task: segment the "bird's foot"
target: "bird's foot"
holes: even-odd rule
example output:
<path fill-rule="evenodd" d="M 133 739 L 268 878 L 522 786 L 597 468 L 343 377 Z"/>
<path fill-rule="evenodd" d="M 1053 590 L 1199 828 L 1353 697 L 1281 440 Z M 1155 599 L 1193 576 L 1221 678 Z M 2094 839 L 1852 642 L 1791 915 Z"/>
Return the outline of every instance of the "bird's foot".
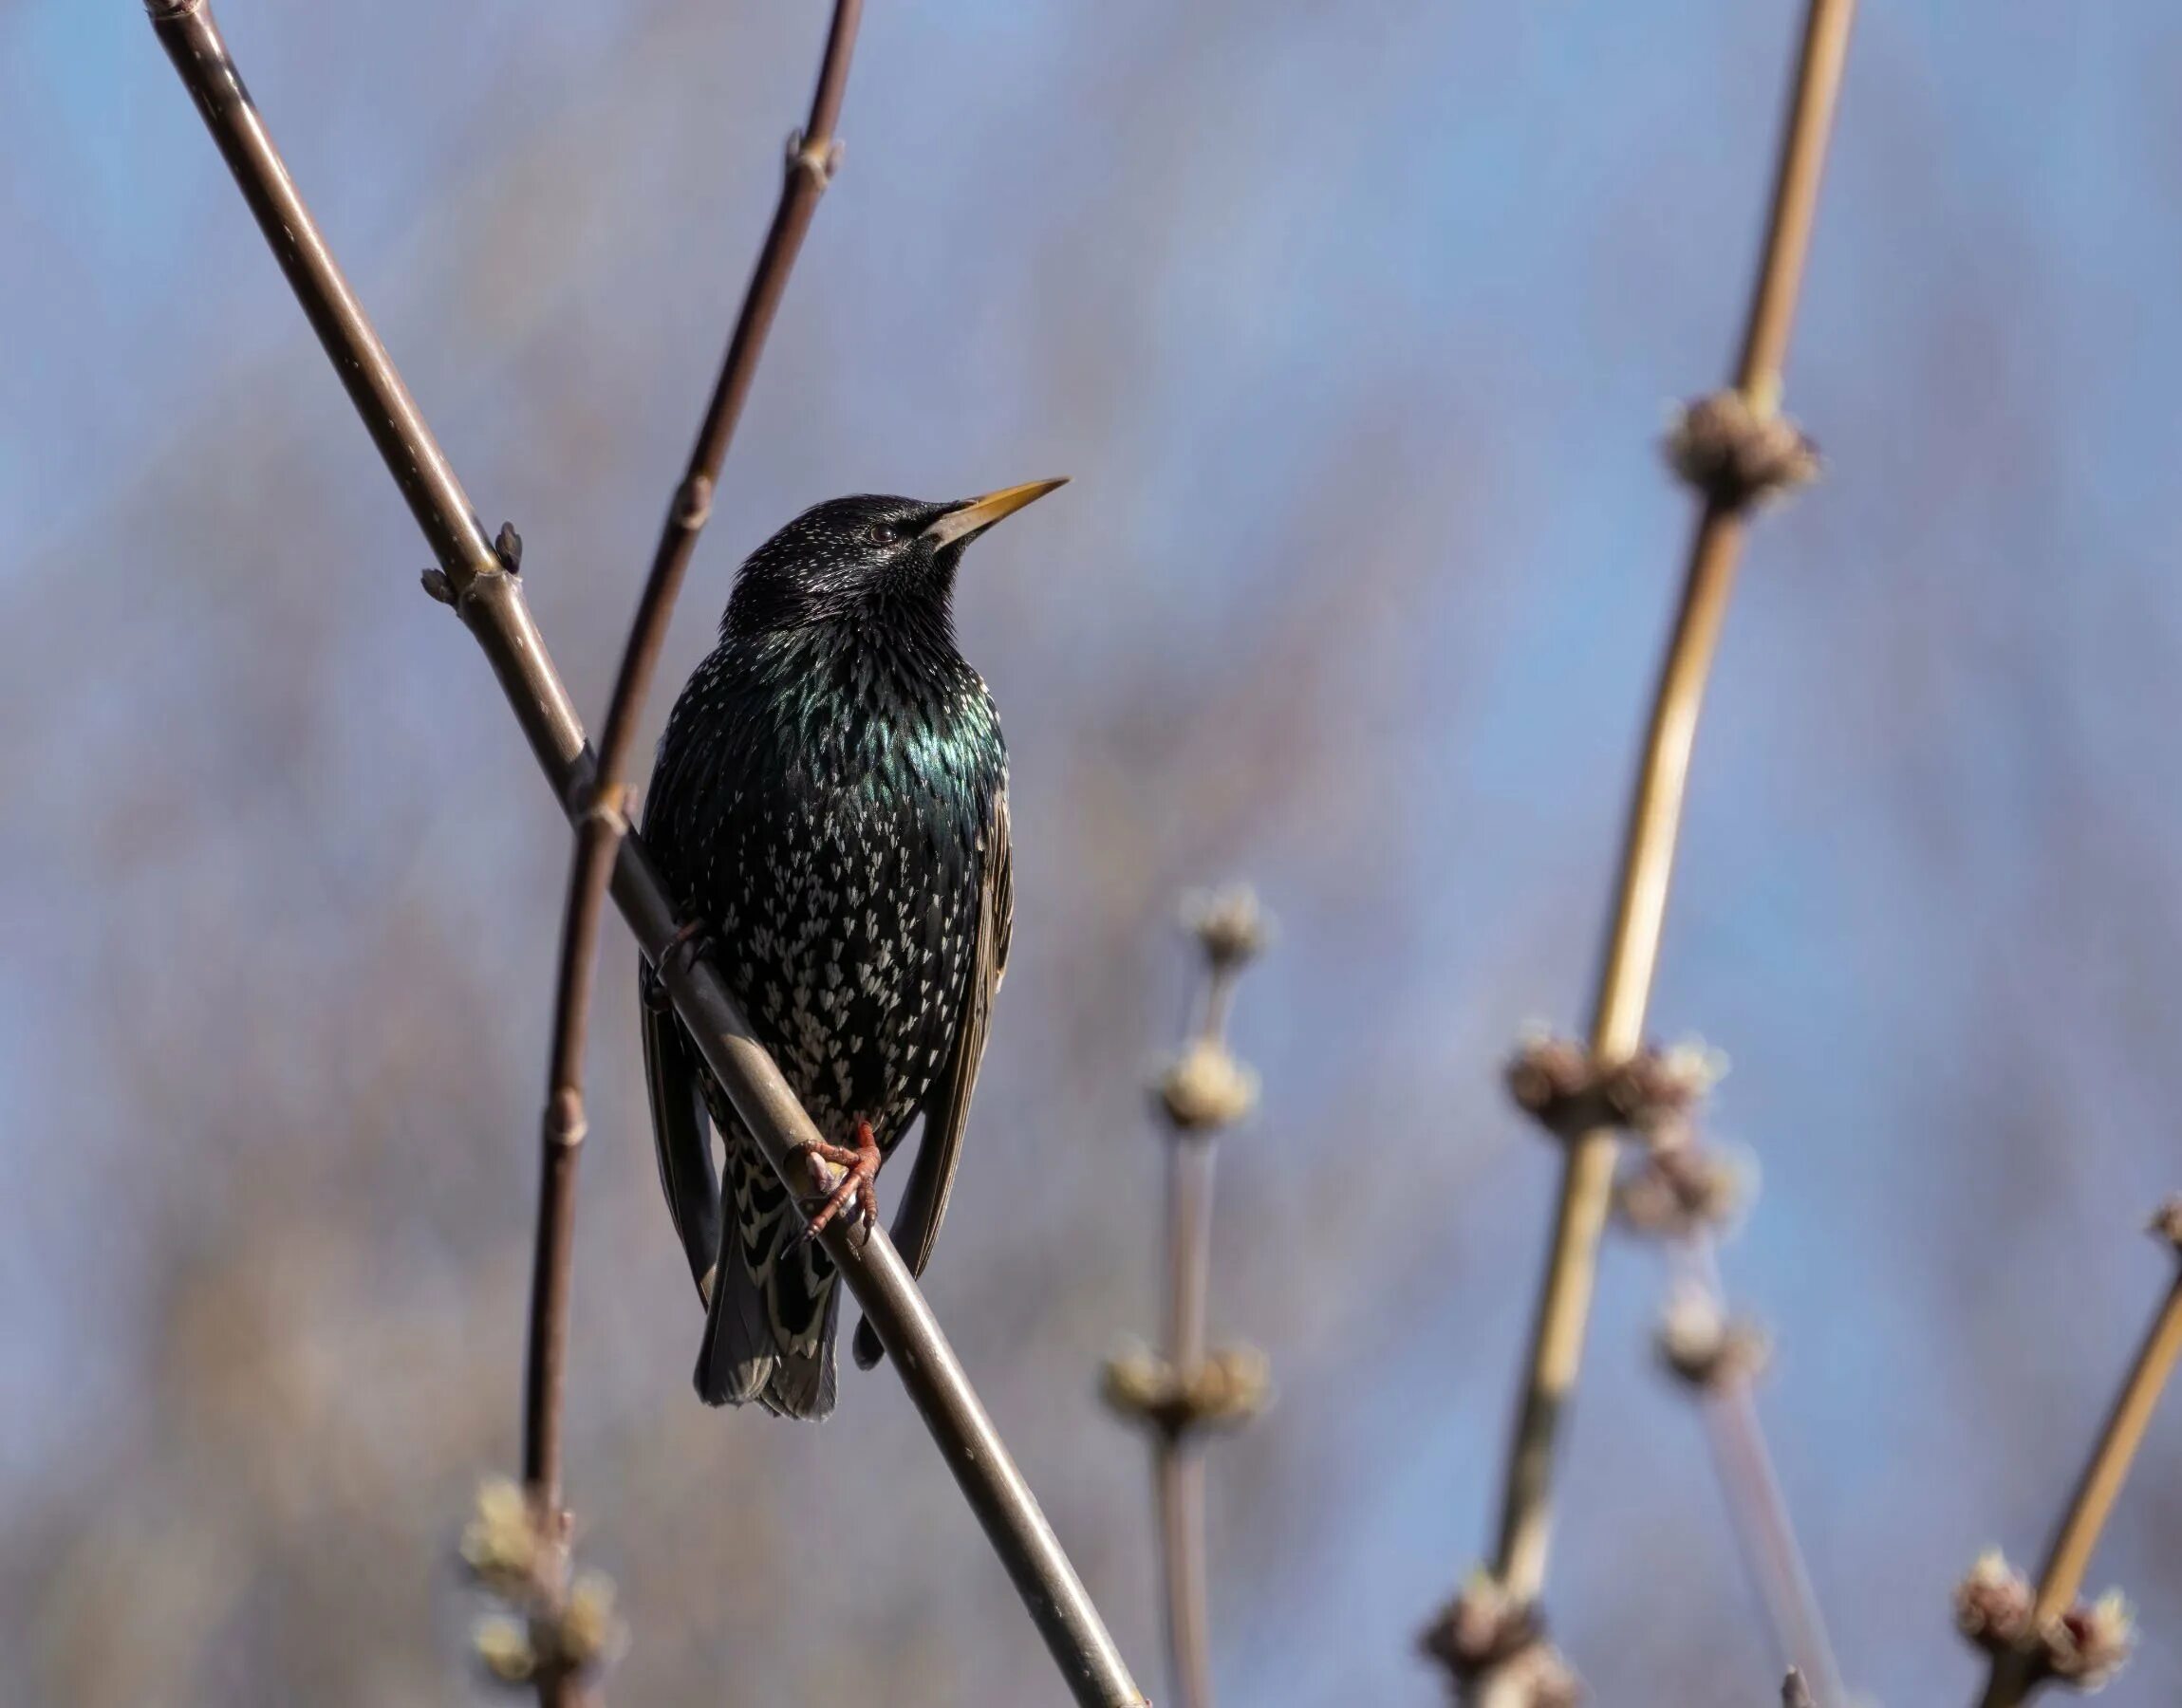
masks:
<path fill-rule="evenodd" d="M 693 963 L 713 945 L 710 924 L 701 918 L 692 918 L 682 922 L 662 947 L 656 963 L 643 965 L 641 972 L 641 996 L 646 1006 L 658 1012 L 670 1006 L 663 975 L 677 956 L 685 956 Z"/>
<path fill-rule="evenodd" d="M 858 1120 L 855 1130 L 856 1143 L 852 1148 L 819 1142 L 795 1147 L 795 1154 L 806 1159 L 818 1181 L 822 1200 L 800 1236 L 805 1242 L 814 1238 L 853 1203 L 853 1219 L 861 1223 L 867 1235 L 879 1219 L 875 1179 L 884 1158 L 868 1121 Z M 821 1163 L 842 1172 L 836 1180 Z"/>

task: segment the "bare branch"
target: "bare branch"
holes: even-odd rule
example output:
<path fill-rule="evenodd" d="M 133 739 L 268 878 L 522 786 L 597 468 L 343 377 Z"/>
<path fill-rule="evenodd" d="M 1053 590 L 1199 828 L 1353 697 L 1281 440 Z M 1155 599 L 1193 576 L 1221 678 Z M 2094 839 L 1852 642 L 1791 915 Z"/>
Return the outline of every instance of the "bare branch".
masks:
<path fill-rule="evenodd" d="M 1738 367 L 1733 406 L 1692 412 L 1677 445 L 1677 461 L 1700 492 L 1701 507 L 1672 638 L 1660 675 L 1626 835 L 1614 913 L 1594 1007 L 1590 1053 L 1606 1067 L 1630 1059 L 1641 1047 L 1698 715 L 1734 580 L 1749 508 L 1768 491 L 1808 471 L 1807 460 L 1784 455 L 1777 417 L 1783 364 L 1853 10 L 1853 0 L 1810 0 L 1790 112 L 1784 130 L 1763 251 Z M 1616 1130 L 1601 1124 L 1571 1140 L 1504 1478 L 1493 1576 L 1512 1603 L 1528 1607 L 1543 1593 L 1550 1544 L 1552 1479 L 1560 1416 L 1576 1380 L 1615 1164 Z"/>
<path fill-rule="evenodd" d="M 1790 1670 L 1807 1704 L 1813 1693 L 1800 1669 L 1806 1668 L 1819 1680 L 1818 1699 L 1829 1708 L 1843 1708 L 1848 1699 L 1760 1420 L 1751 1377 L 1742 1373 L 1704 1395 L 1702 1408 L 1730 1520 L 1773 1636 L 1776 1653 L 1797 1662 Z"/>
<path fill-rule="evenodd" d="M 151 19 L 327 353 L 438 557 L 443 590 L 484 651 L 547 776 L 572 819 L 587 807 L 596 771 L 580 722 L 545 649 L 515 576 L 503 566 L 290 179 L 227 53 L 206 0 L 150 0 Z M 1145 1701 L 1098 1614 L 905 1267 L 882 1229 L 862 1238 L 836 1225 L 820 1238 L 892 1356 L 895 1367 L 1079 1703 L 1103 1708 L 1136 1708 Z M 817 1141 L 816 1130 L 711 968 L 670 956 L 662 979 L 698 1048 L 773 1167 L 785 1172 L 793 1148 Z M 657 963 L 678 928 L 672 904 L 637 835 L 623 839 L 610 891 L 645 956 Z"/>
<path fill-rule="evenodd" d="M 562 1527 L 561 1424 L 571 1280 L 573 1200 L 581 1142 L 587 1129 L 583 1072 L 600 920 L 616 854 L 628 831 L 633 794 L 625 781 L 633 736 L 684 572 L 705 521 L 726 452 L 793 263 L 839 151 L 833 137 L 860 17 L 861 0 L 837 0 L 808 125 L 791 143 L 778 202 L 683 477 L 674 494 L 617 674 L 588 797 L 578 816 L 560 939 L 547 1098 L 541 1123 L 541 1172 L 524 1400 L 524 1476 L 544 1527 Z M 540 1673 L 541 1702 L 552 1699 L 548 1676 Z"/>
<path fill-rule="evenodd" d="M 2049 1679 L 2095 1687 L 2120 1665 L 2132 1637 L 2127 1606 L 2114 1593 L 2087 1605 L 2080 1600 L 2085 1571 L 2182 1350 L 2182 1268 L 2147 1332 L 2057 1529 L 2033 1597 L 1996 1556 L 1981 1561 L 1957 1593 L 1958 1621 L 1967 1635 L 1991 1652 L 1992 1662 L 1979 1708 L 2015 1708 Z M 2153 1233 L 2182 1256 L 2182 1196 L 2166 1204 L 2153 1223 Z"/>
<path fill-rule="evenodd" d="M 1756 1408 L 1756 1384 L 1770 1349 L 1762 1327 L 1725 1309 L 1714 1235 L 1725 1206 L 1722 1167 L 1695 1138 L 1693 1122 L 1676 1129 L 1647 1134 L 1642 1167 L 1623 1179 L 1616 1196 L 1626 1222 L 1666 1235 L 1678 1276 L 1664 1314 L 1659 1347 L 1663 1363 L 1697 1400 L 1731 1528 L 1781 1664 L 1816 1681 L 1815 1696 L 1829 1708 L 1840 1708 L 1847 1699 L 1827 1630 Z"/>
<path fill-rule="evenodd" d="M 1211 1708 L 1214 1700 L 1207 1593 L 1203 1436 L 1209 1426 L 1235 1427 L 1261 1408 L 1269 1386 L 1262 1355 L 1240 1346 L 1208 1354 L 1205 1343 L 1216 1136 L 1247 1115 L 1256 1099 L 1256 1078 L 1230 1055 L 1224 1037 L 1236 979 L 1270 938 L 1270 925 L 1247 887 L 1195 900 L 1184 914 L 1205 961 L 1203 991 L 1184 1049 L 1155 1085 L 1155 1099 L 1168 1127 L 1167 1323 L 1161 1356 L 1125 1355 L 1109 1362 L 1104 1386 L 1115 1410 L 1149 1426 L 1152 1436 L 1170 1676 L 1181 1708 Z"/>

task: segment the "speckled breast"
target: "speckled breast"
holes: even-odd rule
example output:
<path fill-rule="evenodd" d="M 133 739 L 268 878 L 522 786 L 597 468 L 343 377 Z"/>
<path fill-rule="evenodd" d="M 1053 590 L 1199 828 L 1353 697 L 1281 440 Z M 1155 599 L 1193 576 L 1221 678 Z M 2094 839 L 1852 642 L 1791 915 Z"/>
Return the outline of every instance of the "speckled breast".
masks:
<path fill-rule="evenodd" d="M 849 788 L 793 806 L 777 799 L 732 815 L 712 890 L 713 916 L 719 925 L 718 963 L 752 1024 L 826 1138 L 847 1143 L 863 1119 L 889 1149 L 904 1133 L 945 1061 L 962 997 L 977 900 L 974 848 L 938 823 L 937 804 L 915 798 L 920 791 Z"/>

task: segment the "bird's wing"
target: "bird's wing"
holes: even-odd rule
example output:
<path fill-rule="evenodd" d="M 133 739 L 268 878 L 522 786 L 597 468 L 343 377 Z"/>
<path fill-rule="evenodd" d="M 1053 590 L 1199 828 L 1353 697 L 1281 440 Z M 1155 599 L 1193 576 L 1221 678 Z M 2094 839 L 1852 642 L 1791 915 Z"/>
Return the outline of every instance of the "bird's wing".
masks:
<path fill-rule="evenodd" d="M 712 1163 L 709 1121 L 697 1062 L 673 1008 L 640 1000 L 640 1022 L 644 1068 L 659 1170 L 669 1209 L 701 1297 L 706 1291 L 706 1278 L 718 1257 L 721 1216 L 720 1183 Z"/>
<path fill-rule="evenodd" d="M 950 1057 L 923 1108 L 923 1130 L 909 1182 L 896 1216 L 891 1236 L 914 1274 L 921 1274 L 927 1264 L 947 1205 L 988 1030 L 994 998 L 1004 975 L 1012 931 L 1014 901 L 1010 827 L 1004 782 L 995 789 L 982 838 L 979 916 L 966 991 Z M 872 1368 L 883 1353 L 869 1320 L 860 1323 L 853 1350 L 859 1366 Z"/>

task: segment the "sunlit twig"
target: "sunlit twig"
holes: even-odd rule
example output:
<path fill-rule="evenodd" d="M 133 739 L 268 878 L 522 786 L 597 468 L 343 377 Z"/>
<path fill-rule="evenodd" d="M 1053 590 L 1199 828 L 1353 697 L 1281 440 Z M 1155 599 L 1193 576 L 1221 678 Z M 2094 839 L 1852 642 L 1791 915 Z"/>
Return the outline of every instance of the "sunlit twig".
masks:
<path fill-rule="evenodd" d="M 1764 245 L 1733 387 L 1687 410 L 1671 447 L 1679 472 L 1699 491 L 1701 505 L 1672 635 L 1660 674 L 1627 828 L 1614 909 L 1594 1006 L 1589 1046 L 1595 1061 L 1609 1066 L 1631 1058 L 1642 1044 L 1700 706 L 1734 583 L 1749 510 L 1762 495 L 1808 476 L 1813 467 L 1808 446 L 1779 413 L 1782 371 L 1854 8 L 1852 0 L 1811 0 L 1775 180 Z M 1553 1476 L 1560 1420 L 1577 1377 L 1617 1152 L 1615 1128 L 1600 1124 L 1570 1136 L 1548 1259 L 1540 1287 L 1501 1491 L 1499 1532 L 1490 1576 L 1506 1605 L 1527 1619 L 1544 1592 L 1551 1533 Z"/>

